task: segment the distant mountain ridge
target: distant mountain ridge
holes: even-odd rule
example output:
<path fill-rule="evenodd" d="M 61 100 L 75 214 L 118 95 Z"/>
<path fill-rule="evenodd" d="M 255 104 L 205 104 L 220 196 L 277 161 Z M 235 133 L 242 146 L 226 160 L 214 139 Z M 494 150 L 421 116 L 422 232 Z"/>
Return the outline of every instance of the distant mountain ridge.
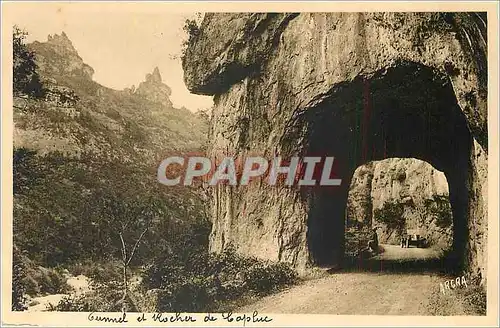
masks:
<path fill-rule="evenodd" d="M 171 90 L 162 80 L 159 70 L 155 68 L 136 89 L 114 90 L 101 85 L 91 79 L 95 70 L 84 62 L 65 33 L 49 35 L 47 42 L 32 42 L 28 47 L 35 52 L 40 75 L 49 88 L 61 88 L 73 91 L 79 99 L 75 104 L 61 104 L 46 102 L 31 102 L 29 106 L 35 109 L 16 117 L 16 131 L 14 143 L 18 146 L 29 146 L 45 152 L 61 147 L 63 151 L 77 155 L 82 152 L 93 152 L 110 160 L 121 158 L 127 161 L 139 156 L 148 161 L 158 161 L 161 153 L 178 150 L 196 150 L 205 143 L 207 124 L 203 118 L 184 108 L 175 108 L 170 100 Z M 41 120 L 40 114 L 52 117 L 48 120 Z M 37 111 L 36 117 L 30 117 L 30 113 Z M 59 140 L 55 145 L 53 140 Z"/>
<path fill-rule="evenodd" d="M 52 35 L 48 35 L 47 41 L 43 42 L 35 41 L 28 46 L 37 54 L 37 63 L 41 72 L 42 72 L 49 76 L 61 77 L 62 76 L 81 76 L 92 80 L 94 69 L 83 62 L 83 60 L 79 55 L 72 42 L 63 31 L 60 35 L 56 34 Z"/>
<path fill-rule="evenodd" d="M 122 206 L 132 212 L 157 206 L 166 209 L 159 220 L 159 226 L 148 233 L 149 246 L 140 251 L 149 252 L 155 245 L 165 241 L 163 231 L 174 233 L 175 229 L 190 231 L 190 226 L 204 225 L 205 220 L 202 196 L 196 189 L 182 186 L 165 187 L 156 180 L 158 164 L 169 154 L 181 155 L 185 153 L 202 151 L 206 140 L 207 123 L 201 115 L 194 114 L 185 108 L 174 108 L 169 98 L 172 90 L 163 83 L 158 68 L 149 74 L 136 90 L 112 90 L 92 80 L 94 70 L 83 61 L 66 34 L 48 36 L 48 42 L 33 42 L 27 46 L 35 53 L 38 70 L 43 85 L 48 91 L 44 99 L 35 100 L 23 96 L 14 98 L 14 243 L 36 263 L 43 266 L 53 266 L 78 262 L 85 260 L 97 261 L 112 256 L 119 258 L 120 243 L 112 227 L 106 224 L 107 206 Z"/>

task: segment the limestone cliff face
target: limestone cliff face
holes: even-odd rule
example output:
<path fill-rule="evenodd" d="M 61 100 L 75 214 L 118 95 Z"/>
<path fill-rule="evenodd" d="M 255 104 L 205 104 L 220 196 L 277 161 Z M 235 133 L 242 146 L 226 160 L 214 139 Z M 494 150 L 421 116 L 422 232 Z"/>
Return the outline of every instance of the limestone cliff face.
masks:
<path fill-rule="evenodd" d="M 487 180 L 487 52 L 485 15 L 473 13 L 318 13 L 282 14 L 258 13 L 228 14 L 207 14 L 199 29 L 192 35 L 183 62 L 186 84 L 192 92 L 216 96 L 211 125 L 211 150 L 214 154 L 243 155 L 258 151 L 267 156 L 319 153 L 336 157 L 343 182 L 337 190 L 284 188 L 256 185 L 249 188 L 222 186 L 213 189 L 211 250 L 219 251 L 231 243 L 242 253 L 293 263 L 299 270 L 311 263 L 340 262 L 343 252 L 345 212 L 350 180 L 356 168 L 371 161 L 394 157 L 411 157 L 427 161 L 447 176 L 454 220 L 453 245 L 458 264 L 470 271 L 483 272 L 486 266 Z"/>
<path fill-rule="evenodd" d="M 376 164 L 381 164 L 375 162 L 371 162 L 357 168 L 353 176 L 349 190 L 347 204 L 347 220 L 348 224 L 354 224 L 359 223 L 364 226 L 372 226 L 373 209 L 372 192 L 372 187 L 374 176 L 374 171 Z"/>
<path fill-rule="evenodd" d="M 393 158 L 367 164 L 358 168 L 353 175 L 349 192 L 347 211 L 349 221 L 360 222 L 363 226 L 378 227 L 379 241 L 383 243 L 398 244 L 402 233 L 408 229 L 418 229 L 423 233 L 432 246 L 436 246 L 447 249 L 452 245 L 452 217 L 447 180 L 443 173 L 436 170 L 426 162 L 414 159 L 401 159 Z M 380 220 L 376 213 L 383 213 L 387 204 L 396 205 L 401 214 L 397 223 L 399 229 L 395 229 Z"/>
<path fill-rule="evenodd" d="M 254 72 L 273 71 L 267 84 L 273 88 L 269 97 L 277 97 L 280 89 L 285 89 L 297 97 L 294 103 L 303 107 L 310 107 L 323 99 L 331 88 L 340 83 L 353 80 L 357 76 L 370 76 L 376 71 L 396 65 L 398 61 L 405 61 L 421 63 L 442 71 L 452 80 L 457 99 L 482 147 L 487 149 L 487 112 L 486 108 L 487 68 L 486 18 L 483 14 L 445 13 L 333 13 L 273 14 L 269 13 L 223 14 L 210 13 L 205 16 L 198 35 L 190 45 L 183 59 L 186 85 L 195 93 L 212 95 L 235 94 L 227 89 L 243 84 Z"/>

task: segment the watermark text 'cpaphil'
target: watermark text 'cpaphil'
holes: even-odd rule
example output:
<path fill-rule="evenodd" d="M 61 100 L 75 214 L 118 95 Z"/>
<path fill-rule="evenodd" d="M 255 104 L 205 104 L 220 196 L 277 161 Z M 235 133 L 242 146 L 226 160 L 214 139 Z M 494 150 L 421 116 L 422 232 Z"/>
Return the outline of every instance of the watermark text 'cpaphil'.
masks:
<path fill-rule="evenodd" d="M 294 186 L 340 186 L 342 181 L 337 175 L 334 157 L 293 157 L 286 159 L 275 157 L 269 160 L 258 156 L 248 157 L 243 160 L 225 157 L 217 161 L 206 157 L 198 156 L 185 157 L 179 156 L 172 156 L 163 160 L 158 167 L 157 178 L 160 183 L 169 186 L 180 185 L 189 186 L 200 181 L 214 187 L 219 184 L 225 184 L 233 186 L 244 186 L 256 181 L 273 186 L 277 185 Z"/>

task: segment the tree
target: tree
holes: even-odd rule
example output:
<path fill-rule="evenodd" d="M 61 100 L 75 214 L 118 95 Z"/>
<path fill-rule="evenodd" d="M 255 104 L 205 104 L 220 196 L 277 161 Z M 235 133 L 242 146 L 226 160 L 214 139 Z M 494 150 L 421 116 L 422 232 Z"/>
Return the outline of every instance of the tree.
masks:
<path fill-rule="evenodd" d="M 37 72 L 37 66 L 35 60 L 35 53 L 29 50 L 25 42 L 27 33 L 16 26 L 14 26 L 13 31 L 13 95 L 19 97 L 26 96 L 39 99 L 44 97 L 45 91 L 40 80 L 40 77 Z"/>
<path fill-rule="evenodd" d="M 200 33 L 200 29 L 196 20 L 197 19 L 186 19 L 184 24 L 183 29 L 184 32 L 187 37 L 182 43 L 181 48 L 182 48 L 181 53 L 181 58 L 183 61 L 187 51 L 187 50 L 190 44 L 194 42 L 199 35 Z"/>
<path fill-rule="evenodd" d="M 121 247 L 122 279 L 122 297 L 120 301 L 123 311 L 127 310 L 127 301 L 132 300 L 132 307 L 138 310 L 133 295 L 129 290 L 128 277 L 129 268 L 133 260 L 144 237 L 151 227 L 153 223 L 157 222 L 165 213 L 165 209 L 161 201 L 152 197 L 145 198 L 135 197 L 128 197 L 123 194 L 116 194 L 108 192 L 101 195 L 98 206 L 102 209 L 101 214 L 101 218 L 105 220 L 100 223 L 111 228 L 115 232 L 119 239 Z"/>
<path fill-rule="evenodd" d="M 405 226 L 405 220 L 403 217 L 404 209 L 402 204 L 394 202 L 386 202 L 381 209 L 374 209 L 374 217 L 375 221 L 384 224 L 387 229 L 389 230 L 391 235 L 395 232 L 398 234 L 402 234 Z"/>

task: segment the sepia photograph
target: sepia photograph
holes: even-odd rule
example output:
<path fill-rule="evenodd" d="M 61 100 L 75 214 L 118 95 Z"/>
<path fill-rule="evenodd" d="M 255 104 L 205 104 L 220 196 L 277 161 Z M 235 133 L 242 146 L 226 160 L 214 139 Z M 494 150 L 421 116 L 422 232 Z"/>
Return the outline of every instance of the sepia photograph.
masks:
<path fill-rule="evenodd" d="M 2 314 L 15 315 L 18 323 L 36 323 L 35 317 L 81 313 L 80 321 L 88 325 L 199 325 L 274 326 L 281 314 L 312 318 L 327 314 L 322 324 L 336 325 L 336 316 L 375 316 L 388 325 L 393 317 L 494 317 L 498 325 L 498 194 L 498 165 L 491 162 L 498 159 L 498 4 L 474 5 L 464 9 L 368 10 L 359 3 L 344 10 L 305 10 L 231 8 L 159 3 L 24 2 L 3 4 L 2 23 Z"/>

